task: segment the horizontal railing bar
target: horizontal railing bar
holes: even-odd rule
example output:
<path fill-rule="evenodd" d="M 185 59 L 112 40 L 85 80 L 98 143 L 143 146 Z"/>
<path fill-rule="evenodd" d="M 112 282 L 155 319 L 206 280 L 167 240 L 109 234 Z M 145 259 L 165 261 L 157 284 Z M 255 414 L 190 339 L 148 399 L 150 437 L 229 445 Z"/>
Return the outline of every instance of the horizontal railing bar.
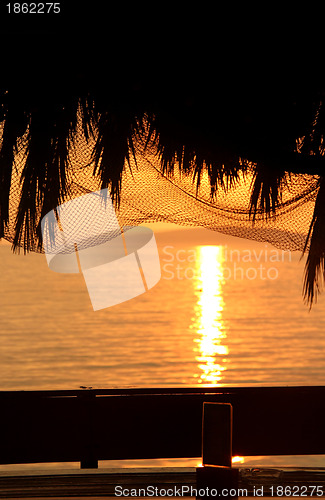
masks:
<path fill-rule="evenodd" d="M 233 408 L 233 455 L 247 456 L 266 455 L 314 455 L 325 454 L 325 437 L 323 432 L 325 408 L 325 386 L 295 386 L 291 387 L 256 387 L 166 388 L 90 389 L 66 391 L 0 391 L 0 427 L 2 431 L 0 453 L 0 463 L 67 462 L 79 461 L 96 467 L 98 460 L 148 459 L 163 458 L 189 458 L 201 456 L 202 412 L 204 402 L 230 403 Z"/>

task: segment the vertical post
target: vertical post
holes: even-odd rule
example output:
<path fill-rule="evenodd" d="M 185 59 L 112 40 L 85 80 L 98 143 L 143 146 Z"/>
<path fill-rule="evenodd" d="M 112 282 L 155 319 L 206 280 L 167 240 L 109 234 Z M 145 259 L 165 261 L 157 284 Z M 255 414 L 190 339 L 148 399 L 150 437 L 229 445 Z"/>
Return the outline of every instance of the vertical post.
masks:
<path fill-rule="evenodd" d="M 81 411 L 83 420 L 85 424 L 82 437 L 81 435 L 82 445 L 82 457 L 80 461 L 80 469 L 91 468 L 98 468 L 98 460 L 96 456 L 95 448 L 94 437 L 93 433 L 95 428 L 93 419 L 95 400 L 96 396 L 94 391 L 90 390 L 83 390 L 79 396 L 81 404 Z"/>
<path fill-rule="evenodd" d="M 227 403 L 203 403 L 202 445 L 202 462 L 203 466 L 227 467 L 230 468 L 232 464 L 232 422 L 233 416 L 232 405 Z"/>
<path fill-rule="evenodd" d="M 232 405 L 227 403 L 203 403 L 202 441 L 202 461 L 203 467 L 197 468 L 197 498 L 210 498 L 221 495 L 223 499 L 230 498 L 234 499 L 238 497 L 238 469 L 232 469 L 232 418 L 233 414 Z"/>

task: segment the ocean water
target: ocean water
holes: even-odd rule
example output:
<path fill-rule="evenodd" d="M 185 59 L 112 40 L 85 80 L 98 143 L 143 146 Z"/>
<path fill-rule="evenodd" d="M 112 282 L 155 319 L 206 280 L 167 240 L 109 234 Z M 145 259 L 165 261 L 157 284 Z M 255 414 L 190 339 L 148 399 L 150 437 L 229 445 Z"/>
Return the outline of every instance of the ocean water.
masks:
<path fill-rule="evenodd" d="M 82 274 L 60 274 L 49 270 L 44 255 L 14 255 L 8 245 L 0 244 L 1 292 L 0 327 L 0 390 L 77 389 L 81 386 L 100 388 L 122 387 L 242 385 L 325 385 L 325 292 L 311 310 L 304 304 L 302 296 L 303 261 L 300 254 L 284 252 L 269 245 L 224 236 L 205 230 L 179 230 L 155 232 L 160 258 L 162 277 L 158 284 L 146 293 L 126 302 L 103 310 L 93 311 Z M 315 465 L 322 465 L 325 461 L 318 457 Z"/>

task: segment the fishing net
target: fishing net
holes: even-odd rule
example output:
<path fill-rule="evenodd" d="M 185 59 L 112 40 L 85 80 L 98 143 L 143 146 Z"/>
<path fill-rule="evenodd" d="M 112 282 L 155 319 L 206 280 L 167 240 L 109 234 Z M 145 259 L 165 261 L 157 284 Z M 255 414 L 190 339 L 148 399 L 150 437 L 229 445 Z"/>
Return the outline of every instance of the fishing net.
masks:
<path fill-rule="evenodd" d="M 281 249 L 293 251 L 302 251 L 305 245 L 319 187 L 319 177 L 314 175 L 287 173 L 281 190 L 281 201 L 277 203 L 276 211 L 266 218 L 263 210 L 257 210 L 253 221 L 250 212 L 250 197 L 254 173 L 254 165 L 246 167 L 231 186 L 218 189 L 211 199 L 211 184 L 207 172 L 203 172 L 199 188 L 194 181 L 193 172 L 184 173 L 176 162 L 171 175 L 165 173 L 162 168 L 159 153 L 154 142 L 148 144 L 146 138 L 138 136 L 135 142 L 134 157 L 130 155 L 130 163 L 125 163 L 122 179 L 119 203 L 115 204 L 116 215 L 122 228 L 155 222 L 168 222 L 185 226 L 201 227 L 238 237 L 269 243 Z M 70 151 L 69 166 L 66 173 L 66 189 L 64 202 L 101 189 L 100 177 L 94 175 L 93 148 L 95 139 L 86 138 L 80 125 L 75 135 Z M 18 141 L 10 189 L 9 220 L 5 228 L 4 238 L 10 242 L 14 241 L 17 220 L 17 213 L 22 187 L 21 178 L 24 167 L 26 148 L 26 142 L 23 135 Z M 101 243 L 114 234 L 113 227 L 111 235 L 102 231 L 103 226 L 107 227 L 107 221 L 101 220 L 102 214 L 92 218 L 92 225 L 97 225 L 90 230 L 85 219 L 83 240 L 87 246 L 94 246 Z M 37 235 L 29 234 L 28 250 L 37 251 L 45 251 L 37 245 Z M 69 222 L 71 229 L 75 224 L 80 226 L 80 212 L 82 212 L 82 198 L 78 204 L 78 210 Z"/>

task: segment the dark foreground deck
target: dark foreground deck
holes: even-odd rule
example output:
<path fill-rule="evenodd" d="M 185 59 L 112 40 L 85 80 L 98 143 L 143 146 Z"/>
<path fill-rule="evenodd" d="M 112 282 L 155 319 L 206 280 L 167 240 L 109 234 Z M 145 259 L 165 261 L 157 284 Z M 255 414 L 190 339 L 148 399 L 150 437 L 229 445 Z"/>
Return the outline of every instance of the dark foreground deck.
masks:
<path fill-rule="evenodd" d="M 50 474 L 43 471 L 8 475 L 0 478 L 0 498 L 12 499 L 17 498 L 50 498 L 55 499 L 76 498 L 118 498 L 122 495 L 132 497 L 136 493 L 137 497 L 154 496 L 163 496 L 168 497 L 195 496 L 196 490 L 196 470 L 181 468 L 154 468 L 150 469 L 112 469 L 72 471 L 58 471 Z M 307 469 L 240 469 L 238 489 L 241 497 L 301 496 L 308 497 L 319 497 L 325 495 L 325 470 Z M 283 492 L 287 487 L 287 494 Z"/>

